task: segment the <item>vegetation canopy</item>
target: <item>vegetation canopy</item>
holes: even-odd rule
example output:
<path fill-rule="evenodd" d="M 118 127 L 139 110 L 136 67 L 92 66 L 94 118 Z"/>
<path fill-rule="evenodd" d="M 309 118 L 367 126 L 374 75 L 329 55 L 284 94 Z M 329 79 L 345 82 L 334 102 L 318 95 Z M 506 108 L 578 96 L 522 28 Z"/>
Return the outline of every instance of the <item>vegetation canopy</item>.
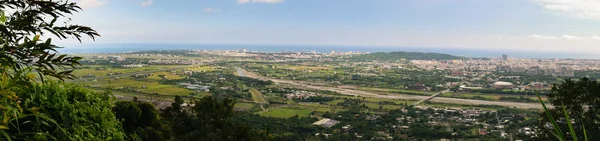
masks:
<path fill-rule="evenodd" d="M 78 61 L 82 57 L 72 57 L 65 54 L 60 54 L 55 50 L 60 47 L 53 44 L 51 38 L 45 35 L 50 34 L 57 39 L 65 39 L 74 38 L 81 42 L 82 35 L 87 35 L 93 39 L 97 36 L 101 36 L 91 28 L 86 26 L 69 24 L 69 20 L 68 16 L 80 11 L 82 9 L 73 2 L 66 0 L 56 0 L 52 1 L 42 0 L 9 0 L 7 1 L 0 1 L 0 57 L 1 71 L 6 73 L 11 71 L 16 73 L 7 74 L 12 78 L 17 77 L 21 77 L 28 71 L 34 71 L 38 73 L 43 80 L 42 75 L 52 76 L 61 80 L 65 78 L 71 78 L 71 73 L 76 66 L 80 65 Z M 66 69 L 61 71 L 57 68 Z M 41 38 L 48 38 L 44 40 Z"/>

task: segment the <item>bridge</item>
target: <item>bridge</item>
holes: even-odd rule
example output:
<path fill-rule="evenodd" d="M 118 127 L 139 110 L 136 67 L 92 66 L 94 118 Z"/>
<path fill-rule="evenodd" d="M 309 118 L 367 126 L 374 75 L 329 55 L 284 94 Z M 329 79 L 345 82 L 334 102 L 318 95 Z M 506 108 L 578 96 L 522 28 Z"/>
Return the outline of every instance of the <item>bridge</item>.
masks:
<path fill-rule="evenodd" d="M 437 93 L 425 99 L 419 101 L 411 105 L 414 106 L 419 105 L 421 103 L 425 101 L 431 100 L 432 99 L 442 94 L 451 91 L 449 89 L 445 90 L 444 90 Z"/>

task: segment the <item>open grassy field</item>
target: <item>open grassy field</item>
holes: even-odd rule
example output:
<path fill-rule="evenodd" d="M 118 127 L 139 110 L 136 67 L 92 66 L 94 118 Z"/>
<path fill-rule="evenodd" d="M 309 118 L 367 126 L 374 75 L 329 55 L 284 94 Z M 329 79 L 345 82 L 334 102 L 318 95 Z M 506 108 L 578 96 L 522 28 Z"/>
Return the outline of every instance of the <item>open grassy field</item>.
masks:
<path fill-rule="evenodd" d="M 472 99 L 474 97 L 481 97 L 485 99 L 486 100 L 498 100 L 500 96 L 494 95 L 483 94 L 469 93 L 461 93 L 449 92 L 441 95 L 443 97 L 452 97 L 459 98 Z"/>
<path fill-rule="evenodd" d="M 149 76 L 145 79 L 158 81 L 164 79 L 160 77 L 158 76 L 160 75 L 164 75 L 166 79 L 170 79 L 168 80 L 175 79 L 181 79 L 182 77 L 178 75 L 176 75 L 170 72 L 154 72 L 152 76 Z"/>
<path fill-rule="evenodd" d="M 260 113 L 259 115 L 268 117 L 285 118 L 293 117 L 293 116 L 297 115 L 301 117 L 305 117 L 309 115 L 312 111 L 308 109 L 299 109 L 283 108 L 279 108 L 277 109 L 272 109 L 266 112 Z"/>
<path fill-rule="evenodd" d="M 251 94 L 254 101 L 258 103 L 267 103 L 267 102 L 263 97 L 262 93 L 261 93 L 257 90 L 253 88 L 252 87 L 249 91 Z"/>
<path fill-rule="evenodd" d="M 329 70 L 333 68 L 321 66 L 311 66 L 297 65 L 299 66 L 291 65 L 283 65 L 285 66 L 280 66 L 278 67 L 285 68 L 296 70 Z"/>
<path fill-rule="evenodd" d="M 445 93 L 440 96 L 443 97 L 450 97 L 459 98 L 470 99 L 474 99 L 474 97 L 480 97 L 484 99 L 482 100 L 489 100 L 493 101 L 496 100 L 500 100 L 501 97 L 508 97 L 517 98 L 522 96 L 535 101 L 536 103 L 537 101 L 537 97 L 534 95 L 527 95 L 529 96 L 523 95 L 518 95 L 498 94 L 486 94 L 478 93 L 458 92 L 448 92 L 450 93 Z M 547 98 L 546 97 L 542 97 L 543 100 L 547 100 Z"/>
<path fill-rule="evenodd" d="M 217 70 L 218 68 L 211 66 L 197 66 L 193 67 L 189 67 L 184 70 L 195 71 L 200 71 L 205 72 Z"/>
<path fill-rule="evenodd" d="M 431 107 L 445 108 L 449 107 L 456 108 L 476 108 L 486 110 L 495 111 L 500 108 L 505 108 L 503 107 L 483 107 L 476 105 L 461 105 L 455 104 L 437 103 L 430 103 L 426 104 L 420 104 L 423 105 Z"/>
<path fill-rule="evenodd" d="M 393 102 L 396 104 L 403 104 L 407 103 L 410 104 L 418 101 L 410 100 L 400 100 L 390 99 L 374 98 L 366 98 L 365 101 L 367 102 L 376 103 L 384 101 Z"/>
<path fill-rule="evenodd" d="M 471 99 L 476 99 L 493 101 L 498 100 L 502 97 L 512 97 L 516 98 L 521 96 L 522 95 L 518 95 L 496 94 L 483 94 L 479 93 L 457 92 L 446 92 L 448 93 L 444 93 L 439 97 L 450 97 L 454 98 Z M 368 91 L 375 92 L 396 93 L 400 94 L 421 95 L 432 95 L 436 92 L 429 92 L 417 91 L 409 90 L 391 89 L 381 88 L 363 87 L 359 87 L 358 90 Z M 535 100 L 537 100 L 537 98 L 533 96 L 525 96 L 530 99 Z"/>
<path fill-rule="evenodd" d="M 235 104 L 234 107 L 235 108 L 246 110 L 253 108 L 256 104 L 252 103 L 243 103 L 239 102 Z"/>
<path fill-rule="evenodd" d="M 117 99 L 127 100 L 131 100 L 134 96 L 135 97 L 143 99 L 152 100 L 173 101 L 174 101 L 174 96 L 172 95 L 159 95 L 143 93 L 133 92 L 125 92 L 117 90 L 111 90 L 111 93 L 117 97 Z M 90 88 L 90 90 L 101 93 L 107 92 L 107 90 L 106 89 L 96 88 Z M 185 101 L 190 100 L 186 97 L 182 97 Z"/>
<path fill-rule="evenodd" d="M 75 70 L 72 75 L 79 76 L 91 75 L 94 76 L 105 76 L 110 73 L 127 73 L 145 71 L 149 70 L 166 69 L 182 67 L 184 67 L 184 65 L 154 65 L 146 67 L 134 68 L 113 68 L 108 66 L 90 65 L 90 68 L 80 69 Z M 105 68 L 101 70 L 95 70 L 98 68 Z"/>
<path fill-rule="evenodd" d="M 409 90 L 393 89 L 381 88 L 363 87 L 359 87 L 358 90 L 368 91 L 375 92 L 395 93 L 403 94 L 420 95 L 432 95 L 436 93 L 434 92 L 429 92 L 419 91 Z"/>
<path fill-rule="evenodd" d="M 337 99 L 339 100 L 334 100 L 327 102 L 328 104 L 335 105 L 341 102 L 345 102 L 344 101 L 343 99 Z"/>
<path fill-rule="evenodd" d="M 107 87 L 112 86 L 117 89 L 118 89 L 122 87 L 127 87 L 136 89 L 142 91 L 140 92 L 152 93 L 156 93 L 166 95 L 187 95 L 193 92 L 193 91 L 173 85 L 168 85 L 160 84 L 156 81 L 141 81 L 135 80 L 131 78 L 121 78 L 123 79 L 115 80 L 111 80 L 109 84 L 108 81 L 104 80 L 90 83 L 93 85 L 98 85 L 98 86 L 106 88 Z M 141 88 L 144 87 L 146 88 Z"/>
<path fill-rule="evenodd" d="M 393 110 L 402 108 L 402 106 L 394 105 L 381 105 L 384 110 Z M 366 106 L 370 109 L 379 109 L 379 106 L 381 106 L 377 103 L 365 103 Z"/>

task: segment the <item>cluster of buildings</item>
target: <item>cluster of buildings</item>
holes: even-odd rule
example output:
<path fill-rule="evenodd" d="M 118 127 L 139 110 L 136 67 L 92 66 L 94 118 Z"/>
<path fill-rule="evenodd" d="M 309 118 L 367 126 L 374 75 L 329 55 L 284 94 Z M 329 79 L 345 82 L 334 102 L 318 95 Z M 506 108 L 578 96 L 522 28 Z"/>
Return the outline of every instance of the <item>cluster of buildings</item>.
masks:
<path fill-rule="evenodd" d="M 288 99 L 303 99 L 315 96 L 317 96 L 317 94 L 312 92 L 302 91 L 294 91 L 294 92 L 286 94 L 285 95 L 284 97 Z"/>
<path fill-rule="evenodd" d="M 339 123 L 339 121 L 327 118 L 324 118 L 312 124 L 315 125 L 324 127 L 329 128 Z"/>
<path fill-rule="evenodd" d="M 307 60 L 324 61 L 330 60 L 332 59 L 327 57 L 331 57 L 348 56 L 353 55 L 368 54 L 368 52 L 351 51 L 345 52 L 337 52 L 334 50 L 331 51 L 331 53 L 322 52 L 318 52 L 314 50 L 310 51 L 305 51 L 275 52 L 271 52 L 251 51 L 247 49 L 242 48 L 238 50 L 198 50 L 194 51 L 198 54 L 211 55 L 221 56 L 238 57 L 246 57 L 261 60 L 289 61 Z"/>
<path fill-rule="evenodd" d="M 183 57 L 179 55 L 169 54 L 153 53 L 131 53 L 126 55 L 131 56 L 148 57 L 152 57 L 169 58 L 174 58 Z"/>
<path fill-rule="evenodd" d="M 521 113 L 502 112 L 494 111 L 483 110 L 474 108 L 465 109 L 455 108 L 435 108 L 423 106 L 416 106 L 415 108 L 419 109 L 421 113 L 428 117 L 428 123 L 432 125 L 444 125 L 460 123 L 470 126 L 477 125 L 481 125 L 482 128 L 477 129 L 477 135 L 486 135 L 490 133 L 500 133 L 501 138 L 509 138 L 509 133 L 507 127 L 511 125 L 511 123 L 519 123 L 523 121 L 525 115 Z M 405 128 L 410 128 L 410 123 L 417 122 L 418 118 L 408 116 L 396 118 L 400 123 L 404 123 Z M 529 127 L 518 127 L 520 133 L 524 133 L 526 135 L 535 136 L 536 132 L 536 129 Z M 434 111 L 433 113 L 429 113 L 425 112 L 427 110 Z"/>
<path fill-rule="evenodd" d="M 171 65 L 192 65 L 201 64 L 209 62 L 213 62 L 215 60 L 205 60 L 187 59 L 154 59 L 147 62 L 150 64 L 154 64 Z"/>
<path fill-rule="evenodd" d="M 575 76 L 575 71 L 600 70 L 600 60 L 574 59 L 539 59 L 517 58 L 508 58 L 505 54 L 502 58 L 480 59 L 456 60 L 412 60 L 411 63 L 420 68 L 428 70 L 454 70 L 453 74 L 456 75 L 461 74 L 461 71 L 474 72 L 474 71 L 493 72 L 505 72 L 520 73 L 528 75 L 535 75 L 558 76 L 572 77 Z"/>
<path fill-rule="evenodd" d="M 519 140 L 516 134 L 523 134 L 527 136 L 532 137 L 536 135 L 537 128 L 530 125 L 518 125 L 521 127 L 511 127 L 516 125 L 512 123 L 523 123 L 526 115 L 523 113 L 504 111 L 494 111 L 471 108 L 440 108 L 424 106 L 416 106 L 413 108 L 403 108 L 399 110 L 403 113 L 396 117 L 391 117 L 394 122 L 388 123 L 382 126 L 390 127 L 394 130 L 386 131 L 377 131 L 373 139 L 388 140 L 393 139 L 391 134 L 406 134 L 414 128 L 422 128 L 422 122 L 431 126 L 444 126 L 446 131 L 451 133 L 454 136 L 466 136 L 462 135 L 466 132 L 458 132 L 458 130 L 454 129 L 455 125 L 463 125 L 473 130 L 469 134 L 477 136 L 485 136 L 491 134 L 498 135 L 502 138 Z M 314 125 L 329 128 L 342 122 L 332 119 L 324 118 L 312 124 Z M 340 128 L 340 132 L 350 133 L 361 139 L 363 133 L 353 130 L 353 126 L 349 125 L 345 125 Z M 387 120 L 380 116 L 376 115 L 365 115 L 355 114 L 353 118 L 358 118 L 372 121 L 383 120 Z M 327 137 L 333 135 L 333 133 L 316 133 L 315 136 L 323 136 Z M 418 123 L 420 126 L 413 126 Z M 417 113 L 415 114 L 406 114 L 408 113 Z M 431 129 L 427 127 L 425 129 Z"/>
<path fill-rule="evenodd" d="M 204 86 L 196 84 L 181 82 L 183 83 L 178 83 L 178 85 L 179 85 L 186 88 L 186 89 L 193 90 L 194 90 L 198 92 L 209 92 L 211 87 L 212 86 Z"/>
<path fill-rule="evenodd" d="M 135 68 L 146 67 L 150 66 L 147 64 L 125 64 L 120 66 L 123 68 Z"/>

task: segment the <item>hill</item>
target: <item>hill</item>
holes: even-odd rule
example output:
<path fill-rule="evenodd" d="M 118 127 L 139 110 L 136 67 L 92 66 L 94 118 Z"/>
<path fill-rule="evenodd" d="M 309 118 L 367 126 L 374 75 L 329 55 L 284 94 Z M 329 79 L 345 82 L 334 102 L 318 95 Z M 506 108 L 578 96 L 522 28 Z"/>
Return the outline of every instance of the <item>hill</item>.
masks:
<path fill-rule="evenodd" d="M 391 61 L 400 60 L 403 58 L 407 60 L 451 60 L 464 59 L 464 57 L 449 55 L 450 54 L 433 53 L 411 52 L 376 52 L 378 53 L 374 53 L 361 55 L 351 57 L 350 60 L 357 61 L 370 61 L 374 60 L 385 61 Z"/>

